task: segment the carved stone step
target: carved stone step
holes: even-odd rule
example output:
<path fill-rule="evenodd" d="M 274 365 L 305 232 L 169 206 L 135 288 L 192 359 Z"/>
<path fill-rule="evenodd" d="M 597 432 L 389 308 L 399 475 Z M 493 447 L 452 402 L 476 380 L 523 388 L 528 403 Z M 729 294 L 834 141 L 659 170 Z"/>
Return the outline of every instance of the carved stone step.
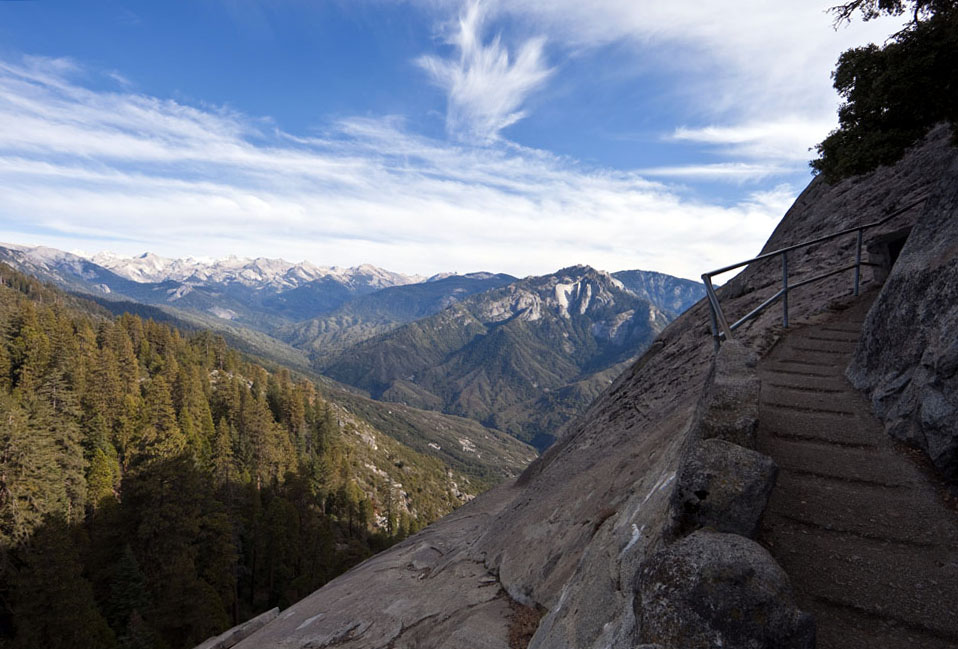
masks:
<path fill-rule="evenodd" d="M 939 505 L 933 500 L 929 503 L 924 493 L 905 486 L 898 487 L 783 471 L 779 476 L 778 487 L 772 495 L 769 504 L 770 511 L 793 521 L 833 532 L 840 532 L 881 540 L 917 545 L 935 544 L 943 534 L 947 537 L 948 525 L 936 517 Z"/>
<path fill-rule="evenodd" d="M 922 634 L 958 643 L 958 617 L 954 613 L 954 602 L 958 600 L 958 564 L 950 560 L 947 549 L 940 547 L 920 548 L 813 529 L 779 519 L 774 526 L 766 530 L 764 538 L 771 546 L 776 557 L 788 573 L 799 595 L 799 603 L 815 611 L 815 600 L 851 607 L 877 618 L 895 620 L 921 630 Z M 874 646 L 893 647 L 897 645 L 882 644 Z"/>

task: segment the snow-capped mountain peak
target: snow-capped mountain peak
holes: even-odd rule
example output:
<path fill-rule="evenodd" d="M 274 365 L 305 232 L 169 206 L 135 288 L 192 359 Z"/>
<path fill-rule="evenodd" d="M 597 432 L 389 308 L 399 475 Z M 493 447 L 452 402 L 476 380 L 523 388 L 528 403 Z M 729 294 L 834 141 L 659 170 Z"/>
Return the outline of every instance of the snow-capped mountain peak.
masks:
<path fill-rule="evenodd" d="M 275 290 L 289 290 L 316 280 L 329 278 L 350 287 L 382 288 L 419 282 L 425 279 L 417 275 L 406 275 L 385 270 L 369 264 L 363 264 L 352 268 L 320 267 L 306 261 L 294 263 L 281 259 L 261 257 L 251 259 L 232 255 L 224 258 L 212 260 L 191 258 L 171 259 L 147 252 L 131 257 L 109 252 L 100 252 L 89 258 L 93 262 L 110 270 L 120 276 L 141 283 L 156 283 L 170 281 L 192 284 L 227 284 L 236 283 L 253 288 L 269 288 Z"/>

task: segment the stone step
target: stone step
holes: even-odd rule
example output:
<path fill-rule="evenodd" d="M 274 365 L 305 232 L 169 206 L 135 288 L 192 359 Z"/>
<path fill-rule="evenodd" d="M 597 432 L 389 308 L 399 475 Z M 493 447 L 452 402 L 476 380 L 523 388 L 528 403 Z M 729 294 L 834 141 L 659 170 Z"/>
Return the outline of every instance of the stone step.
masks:
<path fill-rule="evenodd" d="M 839 373 L 822 368 L 781 365 L 774 363 L 769 363 L 759 374 L 761 378 L 764 375 L 772 375 L 793 376 L 822 379 L 841 378 Z"/>
<path fill-rule="evenodd" d="M 863 323 L 854 321 L 850 322 L 840 322 L 819 326 L 817 330 L 828 335 L 834 334 L 838 336 L 853 336 L 860 337 Z"/>
<path fill-rule="evenodd" d="M 771 369 L 807 371 L 822 373 L 828 372 L 832 375 L 844 375 L 844 369 L 847 364 L 842 357 L 820 358 L 815 358 L 808 354 L 796 354 L 778 357 L 771 364 Z"/>
<path fill-rule="evenodd" d="M 777 355 L 771 365 L 787 366 L 804 365 L 810 367 L 817 367 L 837 369 L 844 373 L 844 369 L 849 363 L 851 359 L 851 354 L 826 351 L 806 351 L 811 348 L 800 346 L 790 348 Z"/>
<path fill-rule="evenodd" d="M 870 448 L 845 448 L 832 445 L 799 440 L 790 440 L 769 436 L 763 439 L 759 450 L 773 457 L 783 472 L 792 472 L 894 487 L 913 486 L 915 478 L 911 472 L 899 471 L 899 464 Z"/>
<path fill-rule="evenodd" d="M 816 349 L 822 352 L 830 352 L 836 354 L 845 354 L 850 358 L 857 347 L 857 340 L 837 340 L 829 338 L 825 338 L 805 336 L 796 336 L 796 343 L 803 347 L 807 347 Z"/>
<path fill-rule="evenodd" d="M 814 329 L 795 333 L 795 340 L 805 341 L 811 344 L 827 344 L 843 350 L 853 350 L 859 339 L 845 333 L 826 332 Z"/>
<path fill-rule="evenodd" d="M 837 606 L 847 606 L 873 617 L 897 621 L 913 629 L 919 629 L 923 633 L 958 644 L 958 617 L 953 606 L 958 599 L 958 563 L 945 547 L 924 548 L 863 539 L 856 536 L 839 534 L 779 520 L 764 531 L 764 538 L 804 599 L 823 599 Z"/>
<path fill-rule="evenodd" d="M 807 412 L 761 404 L 759 415 L 759 425 L 761 430 L 780 438 L 785 439 L 815 441 L 849 447 L 877 447 L 881 440 L 873 431 L 867 430 L 856 417 L 837 416 L 833 414 Z"/>
<path fill-rule="evenodd" d="M 875 483 L 858 482 L 832 477 L 782 471 L 769 502 L 769 511 L 794 522 L 832 532 L 851 534 L 871 539 L 918 546 L 933 545 L 949 535 L 949 522 L 940 518 L 940 507 L 936 501 L 924 498 L 925 493 L 906 486 L 887 486 Z"/>
<path fill-rule="evenodd" d="M 835 404 L 824 404 L 817 400 L 810 400 L 806 402 L 787 396 L 777 399 L 773 396 L 767 396 L 763 402 L 765 407 L 776 409 L 781 409 L 806 414 L 811 414 L 832 415 L 837 417 L 856 418 L 856 413 L 845 404 L 839 400 L 834 400 Z"/>
<path fill-rule="evenodd" d="M 832 602 L 824 598 L 820 598 L 807 603 L 799 602 L 805 609 L 813 613 L 816 621 L 816 649 L 954 649 L 957 645 L 947 638 L 932 634 L 927 630 L 893 618 L 866 614 L 855 608 Z"/>
<path fill-rule="evenodd" d="M 853 350 L 848 348 L 836 349 L 830 345 L 819 344 L 815 341 L 801 341 L 789 346 L 790 350 L 797 352 L 804 356 L 817 359 L 827 360 L 835 362 L 842 362 L 841 359 L 850 360 Z"/>
<path fill-rule="evenodd" d="M 834 394 L 846 392 L 846 380 L 842 377 L 805 376 L 788 372 L 784 373 L 778 372 L 770 372 L 762 368 L 758 373 L 763 386 L 767 385 L 798 390 L 805 390 L 811 393 L 827 393 Z"/>
<path fill-rule="evenodd" d="M 807 410 L 814 409 L 831 412 L 843 412 L 854 413 L 854 407 L 849 401 L 848 395 L 837 387 L 828 392 L 820 389 L 797 388 L 783 384 L 768 381 L 761 384 L 761 398 L 765 403 L 790 404 Z"/>

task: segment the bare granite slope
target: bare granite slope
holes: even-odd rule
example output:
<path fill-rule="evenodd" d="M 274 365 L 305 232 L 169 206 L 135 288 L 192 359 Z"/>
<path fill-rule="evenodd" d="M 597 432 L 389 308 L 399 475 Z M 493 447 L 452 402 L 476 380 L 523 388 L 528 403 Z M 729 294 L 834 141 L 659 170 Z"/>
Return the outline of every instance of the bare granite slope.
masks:
<path fill-rule="evenodd" d="M 714 353 L 708 327 L 707 307 L 701 302 L 671 324 L 647 352 L 578 418 L 561 431 L 559 440 L 516 481 L 489 492 L 420 533 L 350 571 L 288 610 L 238 646 L 244 649 L 342 647 L 507 648 L 518 602 L 544 614 L 528 646 L 538 648 L 634 647 L 640 642 L 643 609 L 635 594 L 636 575 L 649 557 L 661 551 L 707 554 L 710 547 L 725 544 L 731 553 L 739 552 L 743 537 L 698 531 L 677 543 L 674 506 L 678 473 L 688 460 L 696 432 L 696 406 L 708 379 Z M 898 165 L 831 187 L 815 179 L 785 216 L 766 247 L 772 249 L 876 219 L 928 193 L 955 158 L 955 151 L 947 147 L 947 133 L 938 132 Z M 725 285 L 719 295 L 732 320 L 777 291 L 781 275 L 777 261 L 754 265 Z M 850 272 L 795 291 L 790 296 L 792 324 L 820 322 L 830 316 L 829 304 L 851 291 Z M 788 263 L 797 279 L 852 260 L 854 236 L 795 253 Z M 781 333 L 779 309 L 771 309 L 736 334 L 747 348 L 764 355 Z M 914 221 L 918 209 L 906 212 L 882 230 L 889 233 Z M 870 270 L 864 276 L 866 289 L 877 284 Z M 657 576 L 645 571 L 642 579 L 652 584 Z"/>

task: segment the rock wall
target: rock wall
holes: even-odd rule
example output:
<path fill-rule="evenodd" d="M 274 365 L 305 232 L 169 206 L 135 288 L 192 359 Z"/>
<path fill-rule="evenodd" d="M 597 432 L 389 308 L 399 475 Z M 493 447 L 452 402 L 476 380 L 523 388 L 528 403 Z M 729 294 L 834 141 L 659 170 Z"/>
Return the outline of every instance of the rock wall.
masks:
<path fill-rule="evenodd" d="M 951 482 L 958 482 L 958 181 L 958 161 L 954 161 L 930 196 L 882 290 L 868 314 L 861 339 L 848 375 L 853 384 L 870 395 L 876 414 L 884 420 L 887 430 L 893 437 L 923 449 L 943 476 Z"/>

